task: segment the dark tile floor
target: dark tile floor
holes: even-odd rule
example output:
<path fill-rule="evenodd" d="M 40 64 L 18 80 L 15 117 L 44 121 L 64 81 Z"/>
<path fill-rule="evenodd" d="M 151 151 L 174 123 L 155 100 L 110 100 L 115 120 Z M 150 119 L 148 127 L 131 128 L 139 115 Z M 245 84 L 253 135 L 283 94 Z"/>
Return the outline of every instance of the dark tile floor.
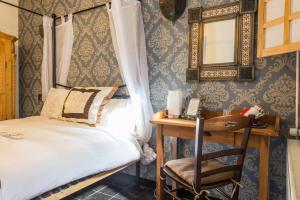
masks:
<path fill-rule="evenodd" d="M 135 183 L 135 177 L 131 176 L 121 173 L 119 173 L 110 177 L 91 187 L 79 193 L 73 195 L 66 200 L 154 200 L 154 184 L 148 183 L 141 181 L 141 183 L 138 187 Z"/>

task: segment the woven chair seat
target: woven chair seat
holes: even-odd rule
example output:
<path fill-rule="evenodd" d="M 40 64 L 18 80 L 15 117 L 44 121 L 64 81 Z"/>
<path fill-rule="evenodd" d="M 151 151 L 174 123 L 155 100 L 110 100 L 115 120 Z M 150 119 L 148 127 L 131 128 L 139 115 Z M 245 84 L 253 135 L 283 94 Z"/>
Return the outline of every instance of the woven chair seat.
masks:
<path fill-rule="evenodd" d="M 193 185 L 194 182 L 195 172 L 194 168 L 195 160 L 194 158 L 185 158 L 181 159 L 173 160 L 167 162 L 165 165 L 166 169 L 170 170 L 180 178 L 190 185 Z M 234 171 L 227 171 L 229 172 L 224 172 L 201 178 L 201 184 L 210 184 L 218 182 L 222 182 L 234 178 Z M 225 166 L 223 163 L 215 159 L 214 159 L 202 162 L 202 173 L 212 170 L 220 168 Z"/>

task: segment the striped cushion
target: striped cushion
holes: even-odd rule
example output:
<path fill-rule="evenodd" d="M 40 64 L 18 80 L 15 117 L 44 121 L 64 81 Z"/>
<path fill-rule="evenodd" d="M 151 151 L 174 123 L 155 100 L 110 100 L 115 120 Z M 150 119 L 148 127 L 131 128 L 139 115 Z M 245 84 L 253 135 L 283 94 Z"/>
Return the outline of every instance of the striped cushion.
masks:
<path fill-rule="evenodd" d="M 115 87 L 95 87 L 81 88 L 77 87 L 71 89 L 64 103 L 61 119 L 68 121 L 85 123 L 93 125 L 99 122 L 103 108 L 108 103 L 110 99 L 116 91 L 118 89 Z"/>

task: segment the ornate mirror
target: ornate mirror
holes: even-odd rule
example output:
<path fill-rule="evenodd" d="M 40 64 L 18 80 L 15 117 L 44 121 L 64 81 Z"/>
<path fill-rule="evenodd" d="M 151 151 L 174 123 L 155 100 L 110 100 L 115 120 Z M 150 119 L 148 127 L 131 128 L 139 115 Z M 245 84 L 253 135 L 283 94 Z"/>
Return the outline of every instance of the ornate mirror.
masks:
<path fill-rule="evenodd" d="M 183 14 L 186 7 L 186 0 L 160 0 L 160 8 L 161 12 L 165 18 L 166 18 L 174 22 Z"/>
<path fill-rule="evenodd" d="M 237 2 L 220 6 L 208 8 L 201 8 L 201 7 L 189 9 L 190 40 L 189 41 L 190 46 L 189 51 L 189 67 L 187 70 L 187 81 L 192 82 L 203 80 L 233 80 L 246 81 L 254 79 L 254 24 L 256 8 L 256 4 L 255 0 L 241 0 Z"/>
<path fill-rule="evenodd" d="M 235 17 L 234 18 L 230 17 L 231 18 L 224 18 L 224 20 L 218 21 L 220 20 L 214 21 L 207 21 L 203 23 L 203 29 L 201 42 L 202 44 L 202 55 L 200 55 L 202 58 L 202 66 L 210 66 L 232 64 L 236 64 L 237 52 L 237 29 L 238 31 L 237 21 Z"/>

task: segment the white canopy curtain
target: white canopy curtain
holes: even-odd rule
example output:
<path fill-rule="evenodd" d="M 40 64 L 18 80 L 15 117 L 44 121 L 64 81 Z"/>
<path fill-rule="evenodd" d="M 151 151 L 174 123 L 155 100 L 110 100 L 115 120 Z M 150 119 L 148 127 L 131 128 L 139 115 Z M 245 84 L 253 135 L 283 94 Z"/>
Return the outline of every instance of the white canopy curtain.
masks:
<path fill-rule="evenodd" d="M 72 20 L 73 18 L 72 14 L 68 14 L 68 20 L 66 23 L 65 18 L 66 17 L 61 17 L 61 19 L 62 23 L 60 25 L 56 26 L 56 35 L 57 39 L 56 40 L 56 50 L 57 56 L 56 60 L 57 64 L 57 81 L 58 83 L 63 85 L 67 85 L 67 81 L 69 70 L 71 60 L 73 44 L 73 37 L 74 39 L 73 30 L 73 24 Z"/>
<path fill-rule="evenodd" d="M 52 60 L 52 31 L 51 33 L 53 23 L 53 19 L 47 16 L 43 16 L 43 24 L 44 34 L 43 53 L 43 58 L 41 70 L 42 93 L 42 98 L 45 102 L 48 92 L 52 86 Z"/>
<path fill-rule="evenodd" d="M 74 36 L 73 33 L 72 13 L 68 17 L 68 21 L 65 20 L 65 16 L 61 18 L 61 24 L 56 27 L 56 55 L 57 77 L 57 83 L 64 85 L 66 85 L 72 53 L 73 41 Z M 48 92 L 53 85 L 52 82 L 53 67 L 52 62 L 52 33 L 53 19 L 47 16 L 43 17 L 44 38 L 42 70 L 42 77 L 41 75 L 42 83 L 42 98 L 44 102 L 46 98 L 48 93 Z"/>
<path fill-rule="evenodd" d="M 107 3 L 107 8 L 109 16 L 112 39 L 117 59 L 123 79 L 126 84 L 133 104 L 135 108 L 137 123 L 137 132 L 135 137 L 144 145 L 144 157 L 142 161 L 144 164 L 148 164 L 154 160 L 155 160 L 156 156 L 152 149 L 146 144 L 151 137 L 152 131 L 152 127 L 149 121 L 153 115 L 153 111 L 150 99 L 150 95 L 148 73 L 148 67 L 146 53 L 146 46 L 144 28 L 140 2 L 136 0 L 112 0 L 111 9 Z"/>

